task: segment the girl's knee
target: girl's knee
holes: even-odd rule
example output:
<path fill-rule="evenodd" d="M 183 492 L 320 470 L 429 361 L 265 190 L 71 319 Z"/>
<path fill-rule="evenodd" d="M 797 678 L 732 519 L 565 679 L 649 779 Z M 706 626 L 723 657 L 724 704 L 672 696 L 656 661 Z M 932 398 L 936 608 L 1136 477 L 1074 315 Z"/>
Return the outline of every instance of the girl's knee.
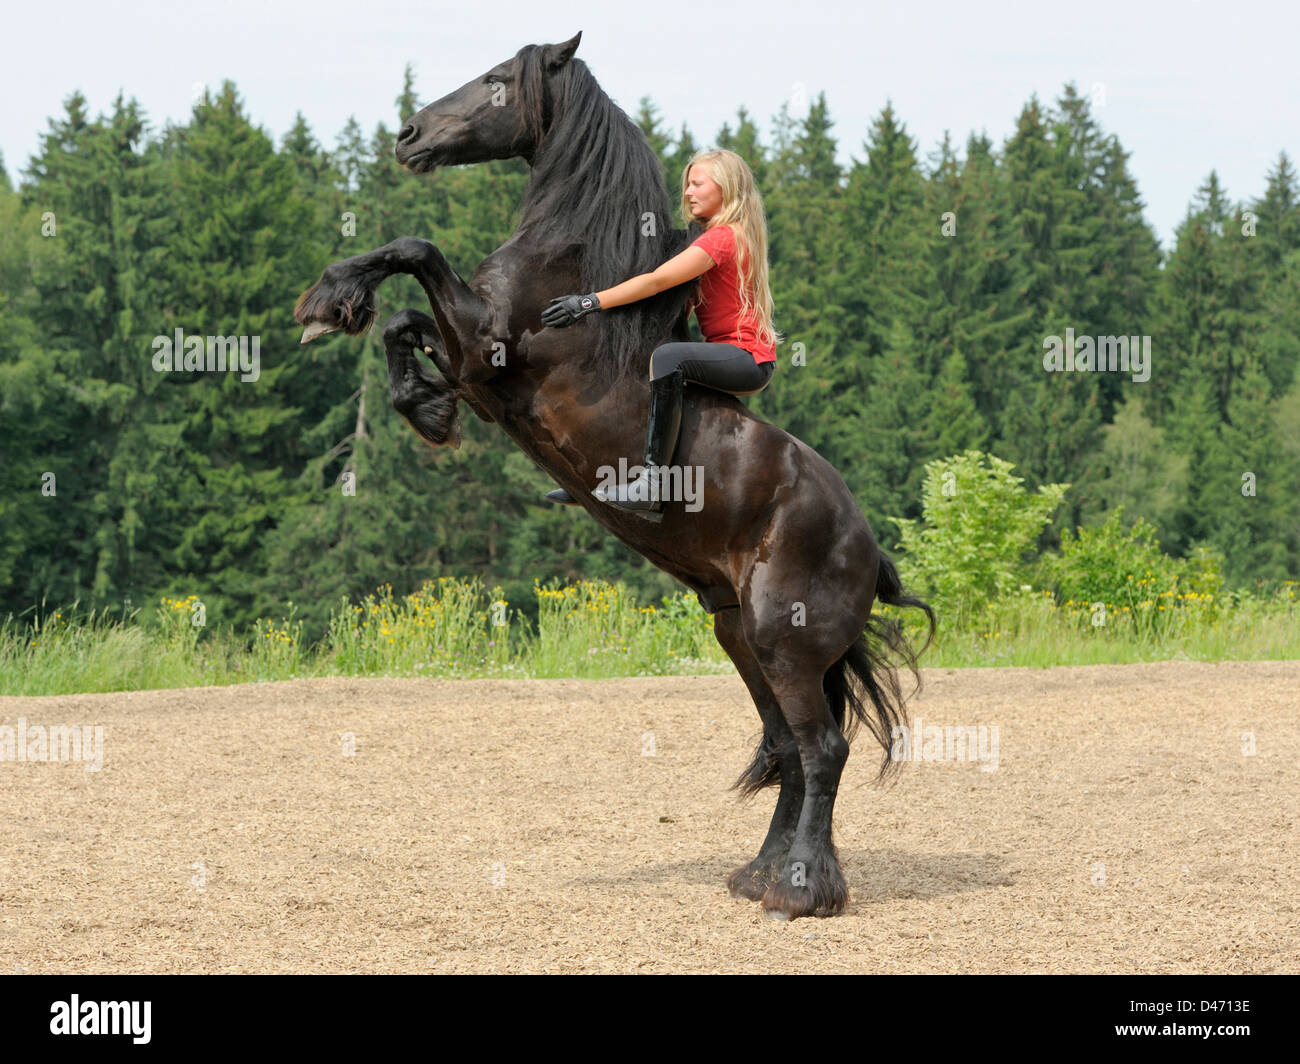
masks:
<path fill-rule="evenodd" d="M 673 355 L 673 348 L 677 347 L 677 344 L 671 343 L 661 345 L 655 349 L 651 356 L 650 363 L 650 379 L 655 380 L 667 375 L 676 369 L 678 361 Z"/>

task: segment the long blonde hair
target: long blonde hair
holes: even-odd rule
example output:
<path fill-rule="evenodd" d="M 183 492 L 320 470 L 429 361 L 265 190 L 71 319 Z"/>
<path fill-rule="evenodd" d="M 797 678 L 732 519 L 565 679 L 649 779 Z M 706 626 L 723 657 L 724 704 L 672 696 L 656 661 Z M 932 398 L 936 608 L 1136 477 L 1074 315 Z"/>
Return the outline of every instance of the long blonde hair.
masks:
<path fill-rule="evenodd" d="M 691 167 L 703 164 L 722 195 L 722 206 L 709 221 L 706 228 L 730 225 L 736 238 L 739 294 L 743 315 L 753 314 L 758 322 L 758 338 L 766 343 L 777 344 L 784 339 L 772 327 L 773 303 L 768 276 L 768 240 L 764 205 L 750 168 L 741 156 L 727 149 L 697 152 L 686 165 L 682 177 L 681 209 L 687 221 L 691 220 L 687 191 Z"/>

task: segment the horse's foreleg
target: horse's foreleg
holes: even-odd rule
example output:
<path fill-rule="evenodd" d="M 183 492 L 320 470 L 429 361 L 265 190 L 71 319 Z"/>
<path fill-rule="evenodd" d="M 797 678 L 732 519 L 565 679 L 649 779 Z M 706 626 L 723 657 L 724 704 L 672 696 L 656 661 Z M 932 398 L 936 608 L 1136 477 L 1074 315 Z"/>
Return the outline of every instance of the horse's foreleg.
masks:
<path fill-rule="evenodd" d="M 436 364 L 445 361 L 445 350 L 434 319 L 415 310 L 404 310 L 393 316 L 385 327 L 383 337 L 388 366 L 390 397 L 395 408 L 430 445 L 459 448 L 462 436 L 458 413 L 459 396 L 456 387 L 424 366 L 414 352 L 419 349 L 430 355 Z"/>
<path fill-rule="evenodd" d="M 300 296 L 295 307 L 294 319 L 306 328 L 301 342 L 306 343 L 325 333 L 341 330 L 354 335 L 363 333 L 369 329 L 375 318 L 375 289 L 391 274 L 377 257 L 378 251 L 338 261 L 326 267 L 319 280 Z"/>
<path fill-rule="evenodd" d="M 303 342 L 339 328 L 353 335 L 367 330 L 375 318 L 375 289 L 396 272 L 414 276 L 427 293 L 439 333 L 444 341 L 446 365 L 438 367 L 452 380 L 483 380 L 495 374 L 483 353 L 477 350 L 479 337 L 488 333 L 493 309 L 468 287 L 432 242 L 404 236 L 378 249 L 331 264 L 323 272 L 320 279 L 300 297 L 295 310 L 295 320 L 306 327 Z"/>

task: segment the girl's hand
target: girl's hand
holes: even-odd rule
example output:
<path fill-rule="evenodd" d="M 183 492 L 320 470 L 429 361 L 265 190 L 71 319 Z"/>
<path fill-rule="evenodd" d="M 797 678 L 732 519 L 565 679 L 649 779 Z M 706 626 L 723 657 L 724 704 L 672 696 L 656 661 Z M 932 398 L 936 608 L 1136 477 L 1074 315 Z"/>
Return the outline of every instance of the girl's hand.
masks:
<path fill-rule="evenodd" d="M 587 295 L 570 295 L 553 299 L 541 315 L 543 324 L 548 327 L 560 328 L 570 326 L 587 315 L 602 308 L 595 292 Z"/>

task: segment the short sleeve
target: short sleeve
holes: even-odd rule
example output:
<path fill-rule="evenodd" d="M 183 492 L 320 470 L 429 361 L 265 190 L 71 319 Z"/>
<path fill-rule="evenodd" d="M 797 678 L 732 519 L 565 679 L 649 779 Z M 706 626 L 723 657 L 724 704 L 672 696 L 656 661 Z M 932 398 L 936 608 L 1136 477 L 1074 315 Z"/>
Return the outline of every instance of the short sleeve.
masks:
<path fill-rule="evenodd" d="M 733 230 L 727 225 L 720 225 L 707 230 L 698 238 L 694 241 L 692 246 L 699 246 L 707 253 L 717 266 L 725 266 L 735 258 L 735 238 Z"/>

